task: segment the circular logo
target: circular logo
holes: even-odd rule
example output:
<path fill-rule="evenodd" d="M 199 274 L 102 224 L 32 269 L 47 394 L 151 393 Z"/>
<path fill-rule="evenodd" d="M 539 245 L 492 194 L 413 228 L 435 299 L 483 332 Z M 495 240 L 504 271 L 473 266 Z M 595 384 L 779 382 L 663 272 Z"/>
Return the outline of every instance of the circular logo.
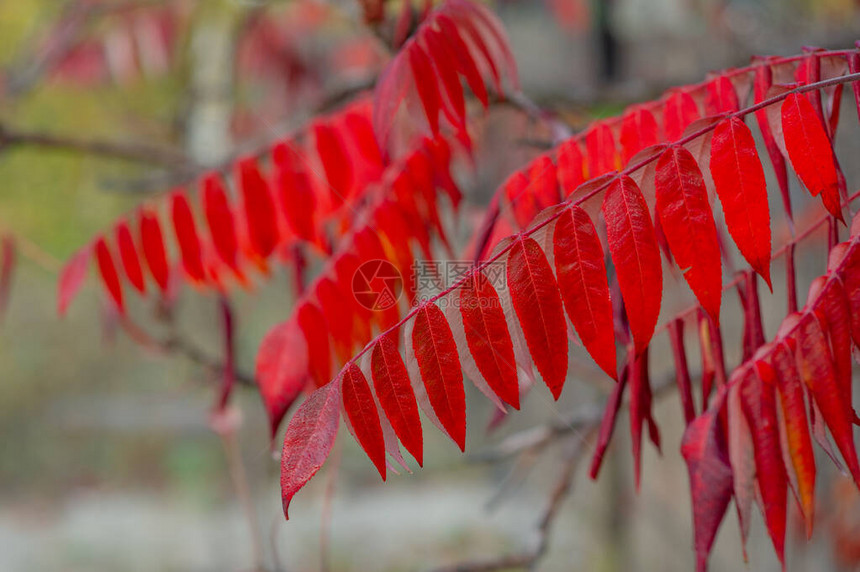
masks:
<path fill-rule="evenodd" d="M 383 311 L 394 306 L 397 302 L 403 290 L 403 284 L 402 275 L 396 267 L 386 260 L 377 259 L 362 263 L 355 271 L 352 281 L 352 289 L 355 300 L 362 306 L 372 311 Z"/>

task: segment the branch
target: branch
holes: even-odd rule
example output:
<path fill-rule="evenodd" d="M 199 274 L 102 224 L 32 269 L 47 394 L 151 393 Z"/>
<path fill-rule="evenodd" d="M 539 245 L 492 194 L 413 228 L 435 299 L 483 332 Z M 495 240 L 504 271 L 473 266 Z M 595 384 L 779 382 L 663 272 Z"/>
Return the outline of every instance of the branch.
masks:
<path fill-rule="evenodd" d="M 191 161 L 189 157 L 180 151 L 166 147 L 162 145 L 154 146 L 131 142 L 123 142 L 94 139 L 81 139 L 73 137 L 41 132 L 35 132 L 16 130 L 0 124 L 0 151 L 12 146 L 26 146 L 46 148 L 81 154 L 88 154 L 111 158 L 143 163 L 161 165 L 174 168 L 183 167 L 187 168 Z"/>
<path fill-rule="evenodd" d="M 175 334 L 163 339 L 153 336 L 124 316 L 120 321 L 120 325 L 132 340 L 156 353 L 181 355 L 198 365 L 210 370 L 220 378 L 224 374 L 226 365 L 209 355 L 184 337 Z M 253 375 L 235 370 L 235 381 L 249 387 L 257 386 Z"/>
<path fill-rule="evenodd" d="M 599 417 L 587 427 L 587 434 L 584 438 L 572 440 L 571 449 L 564 461 L 561 471 L 549 496 L 546 507 L 541 514 L 537 527 L 538 539 L 535 546 L 522 552 L 487 560 L 463 562 L 439 568 L 433 572 L 489 572 L 513 569 L 531 570 L 548 551 L 553 526 L 558 516 L 562 505 L 572 489 L 572 481 L 582 455 L 600 423 Z"/>

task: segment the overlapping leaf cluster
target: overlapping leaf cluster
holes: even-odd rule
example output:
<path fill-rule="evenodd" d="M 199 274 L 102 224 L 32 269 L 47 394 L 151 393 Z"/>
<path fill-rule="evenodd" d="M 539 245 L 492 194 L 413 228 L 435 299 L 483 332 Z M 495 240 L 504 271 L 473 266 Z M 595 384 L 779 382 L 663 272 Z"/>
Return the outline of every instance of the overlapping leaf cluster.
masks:
<path fill-rule="evenodd" d="M 701 84 L 674 89 L 655 102 L 631 107 L 620 118 L 600 121 L 514 174 L 500 190 L 500 212 L 494 212 L 487 236 L 478 238 L 478 265 L 467 277 L 415 309 L 363 348 L 330 383 L 317 390 L 296 413 L 287 430 L 282 459 L 282 489 L 285 509 L 294 493 L 320 468 L 342 417 L 384 477 L 387 452 L 400 461 L 395 436 L 421 462 L 419 408 L 462 449 L 466 426 L 463 373 L 495 400 L 516 408 L 538 373 L 557 399 L 563 388 L 569 366 L 566 316 L 596 363 L 618 381 L 607 408 L 591 473 L 596 475 L 627 388 L 637 477 L 643 425 L 658 447 L 661 439 L 652 413 L 647 352 L 660 316 L 665 264 L 677 266 L 702 308 L 699 318 L 704 412 L 696 417 L 680 329 L 689 312 L 669 321 L 685 413 L 693 423 L 683 446 L 691 471 L 701 568 L 728 500 L 734 495 L 746 527 L 753 479 L 758 483 L 768 528 L 781 559 L 786 483 L 792 482 L 806 512 L 810 511 L 809 424 L 800 416 L 807 393 L 818 410 L 811 427 L 819 437 L 827 425 L 849 467 L 856 466 L 850 403 L 850 351 L 835 317 L 856 314 L 860 295 L 853 283 L 854 263 L 835 266 L 813 294 L 796 327 L 762 349 L 764 340 L 754 276 L 747 274 L 725 286 L 722 265 L 724 227 L 752 270 L 771 284 L 771 223 L 764 169 L 747 118 L 755 117 L 781 188 L 787 219 L 792 220 L 787 179 L 789 163 L 810 195 L 819 196 L 833 225 L 842 220 L 847 187 L 831 143 L 838 123 L 842 84 L 855 80 L 857 53 L 814 51 L 799 57 L 759 59 L 750 67 L 724 72 Z M 744 349 L 754 359 L 727 376 L 719 324 L 723 290 L 737 283 L 745 311 Z M 493 284 L 484 270 L 495 261 L 506 265 L 506 284 Z M 729 459 L 732 439 L 746 441 L 747 466 Z M 789 386 L 787 403 L 776 400 L 777 390 L 793 370 L 800 382 Z M 727 406 L 728 422 L 712 411 Z M 722 206 L 722 221 L 715 215 L 714 202 Z M 505 238 L 506 230 L 521 229 L 521 233 Z M 776 363 L 769 355 L 782 347 Z M 832 315 L 823 315 L 826 298 Z"/>

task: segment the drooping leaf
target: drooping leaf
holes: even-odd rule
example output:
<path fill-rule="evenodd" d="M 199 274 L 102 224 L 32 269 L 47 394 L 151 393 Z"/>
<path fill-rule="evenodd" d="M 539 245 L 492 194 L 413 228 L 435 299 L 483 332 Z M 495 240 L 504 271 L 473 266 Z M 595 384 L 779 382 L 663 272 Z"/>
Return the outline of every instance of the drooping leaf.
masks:
<path fill-rule="evenodd" d="M 705 572 L 707 568 L 707 560 L 718 530 L 728 508 L 732 495 L 733 474 L 726 450 L 726 439 L 720 417 L 720 412 L 725 402 L 726 392 L 722 390 L 710 407 L 688 425 L 682 440 L 681 451 L 688 467 L 691 492 L 693 504 L 694 538 L 698 572 Z"/>
<path fill-rule="evenodd" d="M 606 122 L 598 121 L 586 132 L 585 137 L 587 151 L 588 169 L 588 178 L 592 179 L 613 171 L 617 169 L 616 159 L 617 155 L 616 145 L 614 136 L 610 127 Z"/>
<path fill-rule="evenodd" d="M 434 136 L 439 135 L 439 113 L 441 108 L 440 99 L 436 77 L 429 59 L 421 46 L 414 41 L 407 49 L 412 75 L 431 131 Z"/>
<path fill-rule="evenodd" d="M 202 260 L 202 252 L 199 237 L 191 208 L 183 191 L 175 191 L 171 198 L 171 210 L 174 229 L 184 268 L 189 277 L 196 282 L 204 282 L 206 275 Z"/>
<path fill-rule="evenodd" d="M 793 224 L 793 216 L 789 190 L 787 167 L 785 159 L 775 139 L 768 117 L 768 110 L 766 108 L 755 111 L 756 120 L 763 137 L 764 143 L 778 182 L 785 211 L 789 220 L 789 224 Z M 758 104 L 766 99 L 772 84 L 772 73 L 769 65 L 756 65 L 754 79 L 754 101 Z"/>
<path fill-rule="evenodd" d="M 112 300 L 117 310 L 122 314 L 125 312 L 122 287 L 110 249 L 103 236 L 96 241 L 95 248 L 96 259 L 102 282 L 106 292 Z"/>
<path fill-rule="evenodd" d="M 470 88 L 485 108 L 489 106 L 489 100 L 487 90 L 483 80 L 469 49 L 459 32 L 456 24 L 448 15 L 440 13 L 436 20 L 445 38 L 451 45 L 457 56 L 456 61 L 459 73 L 464 77 Z"/>
<path fill-rule="evenodd" d="M 576 138 L 570 138 L 559 146 L 558 151 L 558 166 L 557 170 L 558 180 L 562 196 L 567 197 L 581 184 L 585 181 L 584 167 L 585 167 L 584 159 L 581 147 Z"/>
<path fill-rule="evenodd" d="M 742 404 L 741 387 L 744 379 L 750 375 L 749 369 L 735 372 L 729 381 L 726 399 L 726 411 L 728 434 L 728 450 L 731 468 L 733 475 L 733 493 L 738 516 L 742 544 L 746 561 L 746 543 L 750 529 L 752 504 L 754 496 L 755 474 L 755 466 L 754 447 L 750 426 L 744 413 Z"/>
<path fill-rule="evenodd" d="M 659 142 L 659 127 L 653 114 L 649 109 L 643 106 L 633 106 L 623 115 L 620 139 L 622 164 L 627 164 L 631 158 L 642 150 Z"/>
<path fill-rule="evenodd" d="M 372 352 L 371 363 L 372 381 L 381 406 L 401 442 L 418 463 L 419 467 L 423 465 L 423 438 L 417 404 L 406 367 L 400 354 L 394 337 L 390 333 L 380 337 Z"/>
<path fill-rule="evenodd" d="M 667 149 L 658 159 L 656 177 L 656 207 L 662 228 L 677 265 L 684 271 L 684 276 L 702 306 L 710 315 L 715 322 L 719 323 L 722 288 L 721 260 L 716 227 L 701 172 L 692 154 L 683 147 L 675 146 Z"/>
<path fill-rule="evenodd" d="M 567 340 L 561 296 L 550 266 L 543 251 L 534 239 L 521 237 L 516 239 L 508 255 L 506 271 L 511 300 L 534 362 L 555 399 L 559 397 L 566 378 L 568 363 Z"/>
<path fill-rule="evenodd" d="M 295 314 L 298 325 L 302 332 L 306 341 L 308 357 L 308 371 L 311 378 L 317 387 L 321 387 L 329 382 L 331 378 L 331 354 L 329 334 L 326 328 L 326 320 L 324 315 L 317 305 L 304 301 L 296 307 Z"/>
<path fill-rule="evenodd" d="M 595 361 L 610 377 L 617 379 L 617 369 L 613 317 L 603 251 L 593 223 L 584 210 L 575 205 L 563 213 L 556 223 L 553 236 L 554 259 L 558 284 L 567 314 L 586 349 Z"/>
<path fill-rule="evenodd" d="M 836 379 L 836 375 L 826 337 L 819 318 L 814 314 L 805 314 L 800 320 L 796 333 L 798 368 L 801 378 L 810 390 L 854 480 L 860 485 L 860 472 L 852 429 L 853 414 L 850 403 L 846 403 Z"/>
<path fill-rule="evenodd" d="M 327 458 L 335 441 L 339 425 L 341 396 L 338 382 L 333 382 L 314 391 L 299 408 L 293 416 L 287 428 L 281 458 L 281 485 L 282 503 L 285 517 L 289 520 L 288 509 L 293 497 L 319 470 Z"/>
<path fill-rule="evenodd" d="M 715 129 L 711 146 L 710 169 L 718 196 L 722 204 L 728 230 L 742 254 L 754 270 L 772 287 L 770 277 L 771 241 L 770 218 L 764 174 L 751 132 L 741 119 L 732 117 L 719 123 Z"/>
<path fill-rule="evenodd" d="M 274 327 L 263 339 L 257 353 L 255 377 L 269 418 L 271 435 L 273 439 L 281 422 L 287 411 L 306 387 L 309 375 L 308 368 L 308 344 L 297 320 L 290 319 Z"/>
<path fill-rule="evenodd" d="M 340 377 L 343 406 L 352 427 L 357 440 L 376 467 L 384 482 L 386 478 L 385 449 L 384 437 L 376 404 L 366 379 L 360 368 L 353 363 L 348 363 Z"/>
<path fill-rule="evenodd" d="M 813 196 L 822 195 L 822 199 L 829 212 L 844 222 L 842 214 L 838 175 L 835 158 L 830 141 L 818 115 L 809 100 L 793 92 L 784 100 L 781 108 L 783 133 L 787 152 L 792 165 L 800 179 Z"/>
<path fill-rule="evenodd" d="M 678 389 L 686 424 L 689 426 L 693 421 L 696 416 L 695 411 L 695 406 L 692 393 L 692 384 L 684 344 L 684 320 L 679 318 L 669 323 L 668 331 L 674 360 L 675 368 L 676 382 Z"/>
<path fill-rule="evenodd" d="M 441 310 L 430 302 L 422 306 L 417 312 L 412 333 L 412 343 L 423 383 L 434 412 L 442 425 L 461 450 L 465 450 L 466 421 L 465 410 L 465 395 L 461 370 L 456 345 L 450 328 Z"/>
<path fill-rule="evenodd" d="M 210 233 L 210 237 L 221 260 L 238 275 L 239 270 L 237 258 L 238 246 L 233 212 L 230 207 L 224 186 L 220 176 L 216 173 L 212 173 L 203 178 L 203 207 Z"/>
<path fill-rule="evenodd" d="M 254 254 L 264 261 L 274 250 L 279 240 L 279 235 L 274 202 L 269 184 L 263 176 L 255 158 L 248 157 L 239 161 L 238 166 L 238 177 L 239 187 L 241 191 L 249 242 Z"/>
<path fill-rule="evenodd" d="M 634 480 L 637 493 L 640 488 L 641 458 L 641 437 L 643 422 L 648 424 L 650 437 L 659 451 L 660 445 L 660 438 L 658 429 L 652 415 L 652 397 L 648 369 L 648 347 L 644 351 L 636 356 L 630 366 L 630 424 L 634 471 Z"/>
<path fill-rule="evenodd" d="M 664 108 L 664 129 L 666 140 L 672 142 L 679 140 L 687 126 L 700 117 L 697 104 L 689 92 L 678 90 L 673 93 L 666 101 Z"/>
<path fill-rule="evenodd" d="M 754 373 L 746 377 L 741 383 L 741 398 L 743 410 L 751 429 L 756 470 L 756 479 L 761 498 L 762 510 L 768 531 L 780 562 L 784 564 L 784 549 L 786 526 L 786 511 L 787 481 L 780 446 L 774 387 L 774 371 L 765 361 L 756 361 L 753 366 Z"/>
<path fill-rule="evenodd" d="M 146 286 L 140 261 L 138 254 L 136 245 L 127 221 L 123 220 L 116 225 L 116 241 L 120 256 L 126 276 L 134 288 L 141 294 L 145 293 Z"/>
<path fill-rule="evenodd" d="M 479 371 L 493 391 L 503 400 L 515 409 L 519 409 L 520 404 L 519 387 L 513 345 L 498 294 L 492 284 L 482 272 L 475 272 L 467 281 L 460 291 L 459 306 L 469 350 Z"/>
<path fill-rule="evenodd" d="M 707 115 L 717 115 L 727 113 L 733 113 L 739 110 L 739 104 L 737 94 L 731 80 L 725 75 L 720 75 L 706 84 L 706 91 L 705 106 Z"/>
<path fill-rule="evenodd" d="M 654 230 L 646 202 L 635 182 L 627 176 L 622 176 L 614 181 L 607 191 L 602 208 L 605 220 L 609 250 L 616 270 L 620 288 L 637 353 L 641 353 L 650 341 L 659 315 L 662 296 L 662 267 Z"/>
<path fill-rule="evenodd" d="M 615 427 L 617 416 L 621 406 L 625 389 L 628 383 L 629 371 L 629 367 L 625 366 L 620 375 L 618 382 L 614 385 L 611 393 L 607 401 L 599 430 L 594 453 L 589 471 L 589 475 L 591 479 L 596 479 L 601 468 L 605 453 L 611 439 Z"/>
<path fill-rule="evenodd" d="M 343 140 L 340 134 L 333 126 L 326 123 L 315 122 L 312 129 L 316 150 L 324 171 L 328 185 L 328 189 L 332 206 L 338 207 L 351 197 L 353 189 L 353 165 L 346 151 Z"/>
<path fill-rule="evenodd" d="M 162 293 L 167 290 L 169 278 L 169 270 L 161 226 L 156 215 L 146 209 L 140 209 L 140 226 L 141 242 L 145 260 L 152 276 Z"/>
<path fill-rule="evenodd" d="M 57 311 L 59 316 L 64 316 L 69 305 L 83 284 L 86 276 L 88 266 L 92 253 L 92 245 L 86 245 L 80 249 L 72 256 L 68 260 L 61 270 L 57 288 Z"/>
<path fill-rule="evenodd" d="M 807 534 L 811 535 L 814 518 L 814 490 L 816 470 L 808 424 L 803 390 L 793 353 L 786 342 L 780 342 L 775 347 L 771 355 L 771 364 L 776 374 L 775 378 L 784 425 L 790 464 L 796 477 L 796 492 L 800 508 L 806 522 Z"/>

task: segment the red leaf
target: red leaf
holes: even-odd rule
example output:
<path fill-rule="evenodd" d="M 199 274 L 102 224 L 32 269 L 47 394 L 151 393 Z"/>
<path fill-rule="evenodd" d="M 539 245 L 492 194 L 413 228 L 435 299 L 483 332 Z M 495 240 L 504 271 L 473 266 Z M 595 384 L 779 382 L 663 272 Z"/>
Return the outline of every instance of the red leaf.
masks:
<path fill-rule="evenodd" d="M 755 112 L 756 120 L 759 127 L 780 188 L 783 204 L 790 223 L 792 224 L 792 212 L 786 163 L 783 154 L 775 140 L 768 117 L 768 110 L 764 108 Z M 772 74 L 770 65 L 765 64 L 756 66 L 754 84 L 754 100 L 757 105 L 766 99 L 772 84 Z"/>
<path fill-rule="evenodd" d="M 513 345 L 502 308 L 500 299 L 494 287 L 484 274 L 479 271 L 474 273 L 460 290 L 459 307 L 469 350 L 474 359 L 478 369 L 492 390 L 503 400 L 518 410 L 520 406 L 519 387 Z"/>
<path fill-rule="evenodd" d="M 850 403 L 845 403 L 844 394 L 838 384 L 827 341 L 821 323 L 815 314 L 806 314 L 800 320 L 796 333 L 798 367 L 801 377 L 811 392 L 818 406 L 834 440 L 842 455 L 855 482 L 860 486 L 860 470 L 854 441 L 852 425 L 854 415 Z"/>
<path fill-rule="evenodd" d="M 727 394 L 723 390 L 714 401 L 713 405 L 689 424 L 682 439 L 681 452 L 687 464 L 693 505 L 694 536 L 697 559 L 697 571 L 704 572 L 707 568 L 707 559 L 732 495 L 732 469 L 726 453 L 726 441 L 720 415 Z"/>
<path fill-rule="evenodd" d="M 771 242 L 770 215 L 768 205 L 766 184 L 763 170 L 751 132 L 740 118 L 732 117 L 719 123 L 715 129 L 712 144 L 710 167 L 716 190 L 722 205 L 728 230 L 742 254 L 754 270 L 772 287 L 770 277 Z"/>
<path fill-rule="evenodd" d="M 213 244 L 221 260 L 239 276 L 237 260 L 238 243 L 237 239 L 233 212 L 230 207 L 220 174 L 212 173 L 203 178 L 203 206 Z"/>
<path fill-rule="evenodd" d="M 461 450 L 465 449 L 466 422 L 465 407 L 465 394 L 461 369 L 455 341 L 450 328 L 441 310 L 432 303 L 424 305 L 417 310 L 412 337 L 412 342 L 421 377 L 434 412 L 442 425 Z"/>
<path fill-rule="evenodd" d="M 722 277 L 721 260 L 716 227 L 709 203 L 703 178 L 695 158 L 684 147 L 676 146 L 665 150 L 657 161 L 655 182 L 656 190 L 656 208 L 663 231 L 678 267 L 684 271 L 684 277 L 702 306 L 718 325 L 722 292 Z"/>
<path fill-rule="evenodd" d="M 741 381 L 741 397 L 743 410 L 752 431 L 757 481 L 765 520 L 770 536 L 780 562 L 784 564 L 784 544 L 785 540 L 787 483 L 784 464 L 782 459 L 774 390 L 774 371 L 765 361 L 756 361 L 753 366 L 754 372 Z"/>
<path fill-rule="evenodd" d="M 279 235 L 275 207 L 269 186 L 262 174 L 255 158 L 249 157 L 238 161 L 238 176 L 245 214 L 249 241 L 254 254 L 265 260 L 274 250 L 279 240 Z"/>
<path fill-rule="evenodd" d="M 281 142 L 274 147 L 272 152 L 275 169 L 275 184 L 279 199 L 281 210 L 289 228 L 297 237 L 308 242 L 312 242 L 316 240 L 315 216 L 316 198 L 313 192 L 309 178 L 304 171 L 297 167 L 294 160 L 295 151 L 289 147 L 293 144 L 289 142 Z M 373 139 L 373 145 L 377 145 Z M 362 149 L 366 144 L 362 143 Z"/>
<path fill-rule="evenodd" d="M 614 385 L 611 393 L 607 401 L 599 430 L 593 458 L 589 471 L 589 475 L 591 479 L 596 479 L 603 461 L 604 455 L 613 434 L 618 412 L 622 402 L 623 394 L 627 384 L 629 375 L 629 368 L 625 366 L 620 375 L 618 382 Z"/>
<path fill-rule="evenodd" d="M 342 291 L 331 278 L 326 277 L 318 282 L 315 291 L 321 309 L 325 316 L 334 344 L 335 356 L 344 364 L 351 356 L 353 345 L 353 314 L 349 301 L 351 293 Z"/>
<path fill-rule="evenodd" d="M 588 159 L 588 178 L 592 179 L 617 169 L 616 158 L 616 146 L 614 137 L 608 124 L 598 120 L 587 132 L 585 137 Z"/>
<path fill-rule="evenodd" d="M 666 140 L 672 142 L 679 140 L 683 135 L 685 129 L 694 121 L 699 118 L 699 112 L 695 101 L 689 93 L 685 91 L 676 91 L 667 99 L 664 109 L 664 128 Z"/>
<path fill-rule="evenodd" d="M 319 470 L 329 455 L 337 434 L 340 416 L 340 395 L 338 383 L 330 383 L 312 393 L 299 408 L 293 416 L 286 431 L 281 460 L 281 490 L 284 515 L 288 519 L 288 508 L 292 498 Z"/>
<path fill-rule="evenodd" d="M 585 181 L 584 166 L 584 160 L 581 148 L 576 138 L 570 138 L 558 147 L 558 166 L 557 170 L 558 182 L 563 197 L 568 197 L 580 185 Z"/>
<path fill-rule="evenodd" d="M 69 258 L 60 273 L 57 290 L 57 311 L 60 316 L 64 316 L 69 305 L 83 284 L 86 277 L 87 269 L 92 252 L 92 246 L 86 245 Z"/>
<path fill-rule="evenodd" d="M 659 451 L 660 445 L 660 436 L 652 412 L 652 395 L 648 371 L 648 347 L 634 359 L 630 368 L 630 424 L 634 470 L 634 477 L 637 493 L 640 489 L 641 445 L 641 439 L 642 423 L 647 422 L 649 426 L 649 433 L 651 439 Z"/>
<path fill-rule="evenodd" d="M 308 371 L 317 388 L 326 385 L 331 379 L 331 353 L 329 336 L 324 315 L 316 305 L 309 302 L 303 302 L 296 308 L 295 313 L 297 322 L 302 331 L 307 342 L 308 360 Z"/>
<path fill-rule="evenodd" d="M 662 294 L 662 269 L 659 251 L 652 223 L 644 197 L 635 182 L 626 175 L 612 182 L 605 196 L 602 208 L 606 224 L 608 244 L 628 318 L 637 353 L 641 353 L 649 343 L 659 316 Z"/>
<path fill-rule="evenodd" d="M 416 401 L 407 370 L 393 337 L 387 334 L 380 337 L 372 351 L 371 368 L 373 384 L 382 409 L 390 422 L 397 436 L 419 465 L 423 467 L 423 441 L 420 418 Z"/>
<path fill-rule="evenodd" d="M 133 237 L 127 222 L 123 220 L 116 226 L 116 240 L 125 273 L 129 281 L 136 290 L 142 294 L 145 293 L 145 281 Z"/>
<path fill-rule="evenodd" d="M 513 306 L 520 323 L 530 352 L 537 368 L 555 399 L 559 397 L 566 378 L 568 363 L 567 338 L 561 296 L 550 266 L 543 251 L 534 239 L 519 237 L 513 244 L 507 259 L 507 279 Z"/>
<path fill-rule="evenodd" d="M 440 95 L 444 96 L 444 109 L 454 125 L 460 125 L 464 124 L 466 116 L 465 100 L 461 83 L 457 71 L 457 54 L 451 51 L 450 45 L 445 40 L 443 33 L 431 28 L 425 31 L 423 38 L 427 44 L 427 53 L 431 58 L 435 71 L 441 81 L 444 92 L 440 89 Z"/>
<path fill-rule="evenodd" d="M 360 368 L 353 363 L 349 363 L 340 377 L 343 405 L 357 440 L 376 467 L 384 481 L 386 478 L 385 443 L 376 404 L 366 379 Z"/>
<path fill-rule="evenodd" d="M 116 268 L 109 248 L 104 238 L 100 236 L 95 245 L 95 252 L 102 283 L 106 291 L 114 303 L 120 314 L 125 314 L 122 288 Z"/>
<path fill-rule="evenodd" d="M 796 477 L 796 492 L 800 508 L 806 522 L 808 537 L 811 533 L 814 517 L 814 505 L 815 461 L 810 436 L 803 390 L 793 353 L 783 341 L 776 345 L 771 355 L 771 363 L 776 373 L 775 377 L 783 418 L 789 462 Z"/>
<path fill-rule="evenodd" d="M 724 75 L 720 75 L 709 82 L 706 87 L 705 107 L 707 115 L 718 115 L 726 113 L 733 113 L 739 110 L 739 104 L 737 94 L 731 80 Z"/>
<path fill-rule="evenodd" d="M 142 248 L 146 262 L 152 276 L 162 293 L 166 292 L 169 281 L 169 270 L 160 222 L 155 214 L 145 209 L 140 209 L 140 228 Z"/>
<path fill-rule="evenodd" d="M 743 375 L 749 375 L 750 370 L 746 369 L 735 373 L 729 383 L 729 388 L 727 398 L 727 418 L 729 457 L 733 474 L 733 491 L 738 517 L 742 544 L 746 561 L 746 541 L 749 535 L 749 530 L 751 519 L 751 512 L 754 495 L 755 462 L 754 449 L 750 426 L 743 411 L 741 392 Z"/>
<path fill-rule="evenodd" d="M 686 424 L 688 425 L 695 419 L 695 406 L 692 394 L 692 388 L 691 381 L 684 343 L 684 322 L 682 318 L 677 318 L 668 324 L 668 331 L 675 364 L 676 376 L 676 381 L 683 410 Z"/>
<path fill-rule="evenodd" d="M 604 253 L 592 221 L 584 210 L 578 206 L 574 205 L 560 216 L 556 223 L 553 236 L 554 258 L 558 284 L 567 314 L 586 349 L 598 365 L 612 378 L 617 379 L 616 352 L 612 309 L 604 259 Z"/>
<path fill-rule="evenodd" d="M 429 59 L 419 44 L 413 41 L 408 47 L 407 51 L 414 81 L 432 133 L 435 136 L 439 134 L 439 126 L 440 96 L 436 82 L 436 77 Z"/>
<path fill-rule="evenodd" d="M 540 209 L 536 203 L 534 194 L 530 190 L 530 180 L 524 173 L 517 171 L 508 178 L 503 185 L 504 193 L 513 211 L 514 218 L 517 224 L 521 228 L 526 228 L 538 213 Z"/>
<path fill-rule="evenodd" d="M 351 196 L 353 188 L 353 165 L 347 153 L 341 136 L 332 126 L 322 123 L 314 123 L 313 130 L 317 153 L 324 170 L 329 187 L 332 205 L 338 207 Z"/>
<path fill-rule="evenodd" d="M 206 274 L 203 266 L 201 247 L 192 211 L 187 199 L 183 191 L 175 191 L 171 198 L 172 218 L 178 245 L 180 249 L 184 268 L 191 279 L 197 282 L 205 282 Z"/>
<path fill-rule="evenodd" d="M 406 93 L 406 76 L 408 72 L 407 67 L 408 63 L 405 57 L 395 57 L 379 77 L 374 94 L 373 125 L 380 145 L 384 150 L 387 146 L 393 120 Z"/>
<path fill-rule="evenodd" d="M 488 94 L 483 80 L 470 51 L 459 32 L 458 27 L 450 17 L 444 14 L 439 14 L 436 21 L 445 37 L 452 47 L 454 52 L 459 56 L 454 60 L 457 64 L 459 73 L 463 75 L 472 91 L 486 109 L 489 104 Z"/>
<path fill-rule="evenodd" d="M 830 141 L 818 115 L 813 106 L 805 97 L 792 93 L 784 101 L 781 108 L 783 131 L 786 149 L 792 165 L 801 181 L 813 196 L 822 195 L 822 199 L 829 212 L 839 219 L 843 221 L 839 190 L 839 181 L 834 153 Z"/>
<path fill-rule="evenodd" d="M 659 142 L 659 128 L 652 112 L 644 106 L 633 106 L 623 115 L 620 139 L 622 164 L 626 164 L 635 155 L 640 151 Z"/>
<path fill-rule="evenodd" d="M 308 379 L 308 344 L 296 320 L 290 319 L 272 328 L 263 339 L 258 350 L 256 364 L 256 378 L 261 395 L 269 417 L 271 434 L 273 438 L 283 417 L 305 387 Z"/>
<path fill-rule="evenodd" d="M 559 203 L 561 199 L 559 191 L 556 173 L 556 168 L 551 158 L 546 155 L 543 155 L 533 160 L 528 172 L 528 177 L 530 184 L 529 192 L 534 195 L 539 210 Z"/>

